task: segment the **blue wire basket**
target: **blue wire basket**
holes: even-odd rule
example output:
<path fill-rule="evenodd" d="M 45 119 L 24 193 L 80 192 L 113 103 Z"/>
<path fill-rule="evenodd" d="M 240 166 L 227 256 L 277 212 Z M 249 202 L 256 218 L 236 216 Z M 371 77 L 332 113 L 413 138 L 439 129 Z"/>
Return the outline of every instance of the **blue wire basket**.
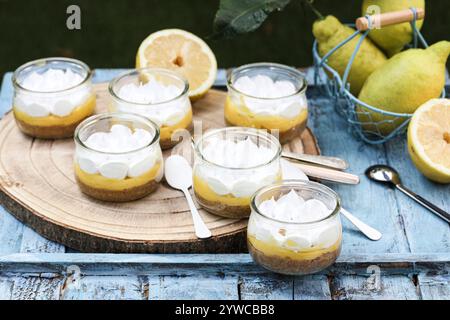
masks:
<path fill-rule="evenodd" d="M 366 17 L 369 23 L 369 28 L 365 31 L 356 31 L 321 58 L 319 55 L 316 40 L 313 45 L 314 71 L 314 81 L 315 85 L 320 87 L 324 90 L 324 94 L 332 99 L 335 106 L 336 112 L 347 120 L 354 135 L 363 141 L 369 144 L 381 144 L 399 135 L 404 134 L 411 118 L 413 114 L 388 112 L 367 104 L 355 97 L 349 90 L 350 86 L 347 81 L 353 62 L 360 47 L 363 41 L 368 35 L 372 26 L 372 21 L 371 17 L 367 15 Z M 334 52 L 359 35 L 361 36 L 349 61 L 346 67 L 343 77 L 335 70 L 327 64 L 327 60 Z M 418 14 L 416 8 L 411 8 L 413 15 L 413 19 L 411 22 L 413 33 L 413 42 L 410 47 L 417 48 L 420 42 L 422 47 L 427 48 L 428 44 L 416 26 Z M 441 96 L 446 97 L 445 88 Z M 354 23 L 347 26 L 355 27 Z M 388 126 L 391 130 L 385 130 Z"/>

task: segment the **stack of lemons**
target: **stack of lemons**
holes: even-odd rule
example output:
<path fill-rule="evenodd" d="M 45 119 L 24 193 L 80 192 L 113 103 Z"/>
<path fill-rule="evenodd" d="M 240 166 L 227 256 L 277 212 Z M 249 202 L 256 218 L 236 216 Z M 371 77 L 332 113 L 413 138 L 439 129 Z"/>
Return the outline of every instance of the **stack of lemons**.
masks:
<path fill-rule="evenodd" d="M 406 45 L 412 41 L 413 31 L 409 23 L 403 23 L 370 31 L 368 38 L 364 39 L 352 65 L 348 79 L 351 93 L 364 102 L 381 110 L 395 113 L 414 114 L 408 129 L 408 146 L 411 157 L 418 170 L 431 180 L 442 183 L 450 183 L 450 104 L 448 99 L 437 99 L 441 94 L 445 84 L 446 61 L 450 53 L 450 41 L 441 41 L 425 49 L 407 49 L 402 51 Z M 330 16 L 313 24 L 313 33 L 317 40 L 319 54 L 323 56 L 338 44 L 354 32 L 352 28 L 345 26 L 334 17 Z M 386 137 L 404 122 L 404 119 L 398 119 L 357 106 L 357 112 L 363 108 L 365 112 L 358 112 L 358 116 L 364 130 L 371 132 L 379 132 Z M 424 8 L 425 0 L 364 0 L 362 8 L 363 16 L 369 8 L 375 8 L 381 13 L 396 11 L 412 7 Z M 344 45 L 328 58 L 328 64 L 342 76 L 360 38 L 359 36 Z M 417 25 L 420 30 L 423 22 L 419 20 Z"/>

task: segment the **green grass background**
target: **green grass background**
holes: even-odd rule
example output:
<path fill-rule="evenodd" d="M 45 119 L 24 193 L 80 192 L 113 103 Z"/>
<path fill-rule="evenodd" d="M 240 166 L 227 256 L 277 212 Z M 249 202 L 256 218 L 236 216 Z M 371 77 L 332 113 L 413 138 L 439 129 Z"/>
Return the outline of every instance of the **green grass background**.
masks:
<path fill-rule="evenodd" d="M 67 56 L 83 60 L 93 68 L 114 68 L 133 67 L 136 51 L 141 41 L 150 33 L 165 28 L 180 28 L 188 30 L 204 38 L 212 33 L 212 23 L 219 4 L 218 0 L 74 0 L 0 0 L 0 75 L 7 71 L 11 71 L 29 60 L 50 56 Z M 311 48 L 312 44 L 311 25 L 315 18 L 313 14 L 301 6 L 298 0 L 294 0 L 284 11 L 273 14 L 258 31 L 229 40 L 207 40 L 216 55 L 220 67 L 236 66 L 251 62 L 268 61 L 300 66 L 312 65 Z M 450 2 L 446 0 L 427 0 L 427 18 L 422 31 L 430 44 L 440 40 L 450 40 Z M 352 22 L 360 13 L 361 0 L 316 0 L 316 6 L 324 14 L 333 14 L 343 21 Z M 82 11 L 82 29 L 78 31 L 69 31 L 66 27 L 66 8 L 72 4 L 78 4 Z"/>

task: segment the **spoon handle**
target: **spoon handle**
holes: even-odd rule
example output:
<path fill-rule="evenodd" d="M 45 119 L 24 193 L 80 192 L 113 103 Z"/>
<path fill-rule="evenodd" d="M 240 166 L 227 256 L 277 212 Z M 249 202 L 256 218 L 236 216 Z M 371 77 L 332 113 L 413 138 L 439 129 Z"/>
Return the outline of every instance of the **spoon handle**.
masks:
<path fill-rule="evenodd" d="M 343 208 L 341 208 L 341 214 L 346 218 L 356 227 L 368 238 L 373 241 L 377 241 L 381 239 L 382 235 L 379 231 L 371 227 L 357 218 L 349 212 Z"/>
<path fill-rule="evenodd" d="M 450 214 L 433 204 L 419 195 L 418 195 L 404 186 L 400 184 L 397 184 L 396 187 L 405 194 L 435 214 L 443 219 L 448 223 L 450 223 Z"/>
<path fill-rule="evenodd" d="M 198 211 L 188 190 L 184 189 L 185 190 L 182 190 L 185 195 L 192 215 L 194 226 L 196 236 L 201 239 L 205 239 L 211 237 L 211 232 L 203 221 Z"/>
<path fill-rule="evenodd" d="M 315 178 L 339 183 L 350 184 L 354 185 L 359 184 L 360 181 L 358 176 L 350 173 L 340 171 L 308 164 L 297 162 L 291 162 L 296 166 L 300 168 L 307 176 Z"/>
<path fill-rule="evenodd" d="M 282 157 L 295 160 L 297 161 L 309 163 L 319 165 L 330 168 L 340 170 L 344 170 L 348 168 L 348 164 L 345 160 L 335 157 L 321 156 L 305 154 L 296 153 L 287 151 L 282 151 Z"/>

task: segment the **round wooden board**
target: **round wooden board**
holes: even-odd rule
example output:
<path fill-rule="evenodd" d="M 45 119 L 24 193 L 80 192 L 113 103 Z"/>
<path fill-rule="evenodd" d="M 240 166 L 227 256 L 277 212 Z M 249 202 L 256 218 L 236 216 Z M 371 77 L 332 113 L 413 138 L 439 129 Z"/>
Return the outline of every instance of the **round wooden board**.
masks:
<path fill-rule="evenodd" d="M 193 233 L 193 224 L 187 203 L 181 192 L 169 188 L 164 182 L 155 193 L 141 200 L 119 204 L 96 201 L 81 193 L 75 181 L 73 173 L 73 158 L 74 144 L 72 139 L 50 141 L 29 138 L 18 130 L 11 111 L 0 121 L 0 200 L 4 207 L 20 220 L 46 238 L 84 252 L 123 252 L 182 253 L 229 253 L 246 251 L 245 231 L 247 220 L 236 220 L 221 218 L 200 210 L 202 217 L 213 233 L 213 237 L 207 240 L 198 240 Z M 225 92 L 211 90 L 206 96 L 194 104 L 194 121 L 202 121 L 203 130 L 224 126 L 223 108 Z M 310 131 L 306 130 L 303 135 L 288 145 L 284 146 L 287 150 L 316 154 L 320 152 L 315 139 Z M 97 84 L 95 88 L 97 95 L 97 112 L 105 112 L 109 97 L 106 84 Z M 165 155 L 184 150 L 189 143 L 185 143 L 165 152 Z"/>

